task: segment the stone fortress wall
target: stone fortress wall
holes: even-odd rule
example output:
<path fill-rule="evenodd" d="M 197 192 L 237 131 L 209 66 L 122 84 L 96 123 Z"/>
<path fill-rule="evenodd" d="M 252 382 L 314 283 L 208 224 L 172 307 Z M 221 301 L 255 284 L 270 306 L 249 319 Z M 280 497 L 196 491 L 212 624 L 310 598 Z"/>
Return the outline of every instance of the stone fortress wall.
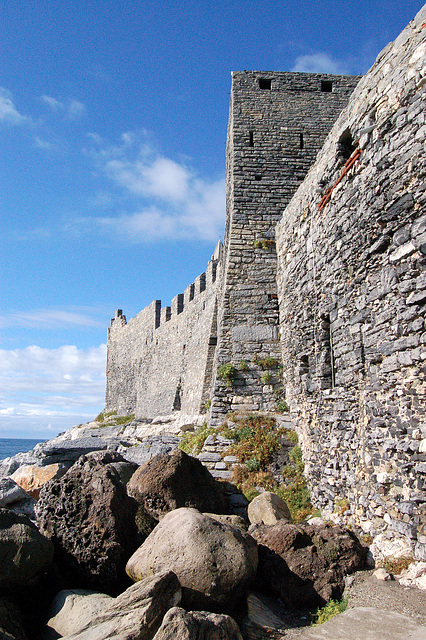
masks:
<path fill-rule="evenodd" d="M 127 323 L 119 311 L 108 329 L 107 409 L 149 418 L 170 414 L 206 412 L 206 400 L 212 403 L 206 418 L 218 425 L 231 410 L 273 410 L 282 388 L 299 429 L 306 469 L 315 502 L 326 511 L 338 511 L 373 536 L 385 531 L 407 537 L 419 557 L 426 560 L 426 457 L 425 390 L 426 330 L 424 318 L 426 299 L 426 220 L 424 187 L 426 16 L 424 8 L 395 42 L 387 46 L 371 70 L 359 83 L 357 77 L 267 72 L 233 72 L 227 148 L 227 218 L 223 251 L 219 246 L 205 274 L 173 301 L 171 310 L 156 301 Z M 216 374 L 221 364 L 233 364 L 238 372 L 230 388 Z M 283 376 L 273 367 L 265 384 L 263 359 L 282 363 Z"/>
<path fill-rule="evenodd" d="M 323 509 L 345 511 L 373 537 L 387 528 L 410 538 L 416 546 L 417 557 L 426 560 L 426 329 L 425 322 L 426 300 L 426 129 L 425 110 L 426 80 L 426 13 L 424 9 L 402 34 L 381 53 L 372 69 L 360 82 L 332 130 L 312 169 L 285 211 L 277 227 L 278 281 L 281 341 L 286 397 L 293 411 L 297 412 L 307 473 L 316 503 Z"/>
<path fill-rule="evenodd" d="M 170 307 L 161 308 L 161 300 L 155 300 L 135 317 L 127 322 L 121 311 L 117 311 L 108 330 L 108 345 L 106 410 L 116 410 L 121 414 L 135 413 L 138 418 L 151 418 L 168 415 L 175 411 L 190 415 L 203 413 L 210 394 L 212 375 L 213 358 L 216 342 L 217 290 L 220 279 L 220 263 L 222 246 L 219 242 L 206 270 L 184 292 L 173 299 Z"/>

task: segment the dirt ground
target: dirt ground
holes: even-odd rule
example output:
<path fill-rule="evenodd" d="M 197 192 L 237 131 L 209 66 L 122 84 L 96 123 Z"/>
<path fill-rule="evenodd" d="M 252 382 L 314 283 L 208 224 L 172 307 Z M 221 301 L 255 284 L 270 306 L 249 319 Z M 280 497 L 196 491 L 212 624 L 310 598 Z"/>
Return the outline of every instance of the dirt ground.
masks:
<path fill-rule="evenodd" d="M 384 610 L 400 613 L 411 618 L 418 624 L 426 626 L 426 591 L 413 587 L 405 587 L 399 584 L 398 580 L 386 581 L 379 580 L 372 575 L 373 571 L 360 571 L 349 577 L 348 584 L 344 596 L 348 598 L 348 609 L 358 607 L 373 607 L 383 611 Z M 274 612 L 283 623 L 281 629 L 270 629 L 265 635 L 265 630 L 255 626 L 247 631 L 245 636 L 252 640 L 262 640 L 266 638 L 270 640 L 289 640 L 298 638 L 306 629 L 309 622 L 309 615 L 302 612 L 298 613 L 273 608 Z M 271 608 L 271 602 L 264 601 L 263 603 Z"/>

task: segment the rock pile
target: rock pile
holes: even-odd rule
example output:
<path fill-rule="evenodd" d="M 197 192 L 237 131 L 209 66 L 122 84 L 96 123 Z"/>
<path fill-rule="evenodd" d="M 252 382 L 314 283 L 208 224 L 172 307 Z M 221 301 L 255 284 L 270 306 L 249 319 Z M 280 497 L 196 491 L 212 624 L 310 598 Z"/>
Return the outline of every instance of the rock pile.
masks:
<path fill-rule="evenodd" d="M 278 497 L 266 492 L 253 503 L 249 515 L 252 522 L 233 514 L 229 499 L 231 483 L 214 479 L 200 461 L 180 451 L 162 452 L 140 466 L 113 450 L 86 451 L 69 467 L 69 448 L 63 447 L 66 464 L 59 460 L 57 471 L 39 489 L 34 481 L 48 465 L 33 465 L 29 472 L 32 479 L 26 486 L 38 499 L 32 498 L 10 477 L 2 479 L 0 485 L 0 553 L 4 560 L 0 573 L 0 629 L 5 638 L 53 640 L 60 637 L 83 640 L 114 638 L 121 640 L 141 638 L 163 640 L 174 637 L 185 638 L 237 639 L 255 637 L 250 630 L 267 629 L 247 616 L 248 602 L 261 602 L 249 591 L 254 586 L 273 598 L 281 597 L 292 607 L 311 606 L 343 591 L 344 574 L 362 566 L 365 552 L 352 535 L 336 526 L 292 525 L 287 507 Z M 36 523 L 12 509 L 27 499 L 37 504 L 31 513 Z M 26 475 L 14 469 L 15 478 L 20 479 Z M 81 450 L 81 441 L 74 450 Z"/>

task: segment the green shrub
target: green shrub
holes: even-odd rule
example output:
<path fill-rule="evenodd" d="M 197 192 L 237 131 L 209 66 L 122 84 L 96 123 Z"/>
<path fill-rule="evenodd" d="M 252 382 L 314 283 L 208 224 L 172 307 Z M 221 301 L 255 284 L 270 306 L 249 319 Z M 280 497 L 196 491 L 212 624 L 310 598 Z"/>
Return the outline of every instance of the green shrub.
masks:
<path fill-rule="evenodd" d="M 280 413 L 285 413 L 289 411 L 289 408 L 287 402 L 284 400 L 280 400 L 282 401 L 277 402 L 276 407 L 276 411 Z"/>
<path fill-rule="evenodd" d="M 345 611 L 347 607 L 348 601 L 347 599 L 342 599 L 341 601 L 331 600 L 326 604 L 322 607 L 317 609 L 316 613 L 312 617 L 312 625 L 315 626 L 322 624 L 330 619 L 336 615 Z"/>
<path fill-rule="evenodd" d="M 263 369 L 277 369 L 279 366 L 279 361 L 278 359 L 271 356 L 267 356 L 263 358 L 261 358 L 256 355 L 253 360 L 256 365 L 261 367 Z"/>
<path fill-rule="evenodd" d="M 237 372 L 235 367 L 233 363 L 229 362 L 221 365 L 218 368 L 218 375 L 219 379 L 224 380 L 227 387 L 232 387 L 235 381 L 236 376 Z"/>
<path fill-rule="evenodd" d="M 267 385 L 271 384 L 273 377 L 273 376 L 270 371 L 265 371 L 261 374 L 260 378 L 260 382 L 261 380 L 262 384 Z"/>
<path fill-rule="evenodd" d="M 191 432 L 185 432 L 179 444 L 179 448 L 186 453 L 192 455 L 198 455 L 201 451 L 205 441 L 208 436 L 217 433 L 217 429 L 204 423 L 202 426 L 198 427 L 195 431 Z"/>
<path fill-rule="evenodd" d="M 247 469 L 251 472 L 255 471 L 259 471 L 261 466 L 259 460 L 258 460 L 254 457 L 253 457 L 248 460 L 247 459 L 246 465 Z"/>
<path fill-rule="evenodd" d="M 245 360 L 241 360 L 238 366 L 240 371 L 245 372 L 249 369 L 247 362 Z"/>

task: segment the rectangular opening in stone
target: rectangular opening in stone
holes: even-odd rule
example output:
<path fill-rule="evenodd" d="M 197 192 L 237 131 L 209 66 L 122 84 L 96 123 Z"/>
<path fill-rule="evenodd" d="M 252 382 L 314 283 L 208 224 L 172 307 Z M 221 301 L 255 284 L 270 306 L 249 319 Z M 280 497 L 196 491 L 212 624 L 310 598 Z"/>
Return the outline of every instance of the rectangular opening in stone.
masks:
<path fill-rule="evenodd" d="M 299 147 L 302 151 L 304 148 L 304 138 L 303 133 L 300 133 L 299 136 Z"/>
<path fill-rule="evenodd" d="M 259 174 L 255 174 L 255 176 L 254 176 L 256 181 L 260 181 L 262 178 L 263 177 Z"/>
<path fill-rule="evenodd" d="M 260 78 L 259 81 L 259 88 L 262 90 L 271 90 L 271 86 L 272 80 L 270 79 Z"/>
<path fill-rule="evenodd" d="M 249 131 L 249 146 L 252 147 L 254 146 L 254 133 L 253 131 Z"/>
<path fill-rule="evenodd" d="M 332 81 L 328 80 L 322 80 L 321 83 L 321 91 L 324 92 L 332 92 Z"/>

